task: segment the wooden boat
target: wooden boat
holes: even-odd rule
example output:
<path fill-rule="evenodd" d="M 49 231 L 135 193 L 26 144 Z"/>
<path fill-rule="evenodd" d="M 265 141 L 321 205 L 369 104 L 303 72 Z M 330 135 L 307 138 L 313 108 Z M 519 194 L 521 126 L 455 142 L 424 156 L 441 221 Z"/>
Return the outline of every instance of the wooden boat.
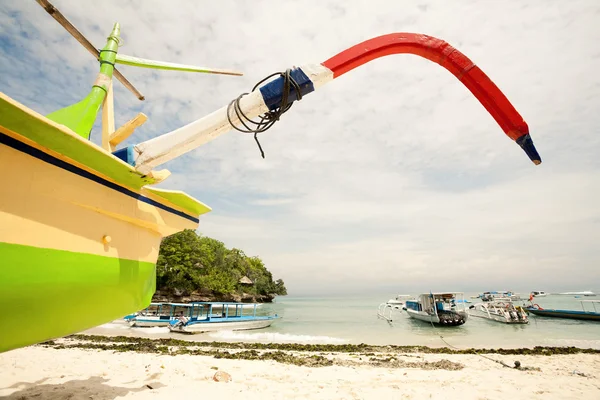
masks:
<path fill-rule="evenodd" d="M 240 303 L 216 302 L 194 302 L 186 305 L 187 310 L 176 316 L 171 322 L 169 328 L 172 332 L 191 333 L 198 333 L 215 331 L 220 330 L 249 330 L 265 328 L 271 325 L 280 318 L 277 314 L 270 316 L 262 316 L 256 315 L 257 307 L 254 303 L 252 310 L 244 311 L 245 307 Z"/>
<path fill-rule="evenodd" d="M 99 73 L 90 91 L 82 101 L 44 116 L 0 93 L 0 167 L 4 172 L 0 195 L 0 306 L 11 311 L 0 318 L 0 352 L 81 331 L 119 318 L 149 305 L 155 289 L 155 266 L 162 237 L 187 229 L 197 229 L 200 215 L 211 211 L 207 205 L 182 192 L 152 187 L 168 177 L 169 171 L 156 168 L 234 129 L 255 134 L 266 131 L 298 100 L 353 69 L 377 58 L 393 54 L 411 53 L 438 63 L 452 73 L 470 90 L 496 121 L 507 136 L 518 144 L 535 165 L 542 163 L 525 121 L 495 84 L 466 56 L 442 40 L 416 33 L 393 33 L 368 40 L 350 48 L 321 63 L 308 64 L 271 75 L 275 79 L 260 82 L 251 92 L 240 96 L 222 108 L 187 125 L 144 142 L 116 148 L 148 118 L 141 113 L 115 130 L 112 88 L 114 76 L 142 101 L 144 96 L 115 68 L 116 64 L 172 70 L 240 75 L 235 72 L 140 59 L 120 54 L 120 25 L 115 24 L 103 48 L 99 51 L 48 0 L 36 0 L 47 12 L 71 33 L 99 62 Z M 98 146 L 88 140 L 100 108 L 102 112 L 102 145 Z"/>
<path fill-rule="evenodd" d="M 600 321 L 600 312 L 597 311 L 595 304 L 600 302 L 600 300 L 581 300 L 582 310 L 570 310 L 548 309 L 543 308 L 537 304 L 533 304 L 524 308 L 526 311 L 539 316 L 546 317 L 570 319 Z M 594 311 L 586 311 L 584 303 L 591 303 L 593 307 Z"/>
<path fill-rule="evenodd" d="M 525 310 L 520 306 L 515 306 L 512 302 L 510 298 L 496 298 L 492 300 L 476 304 L 469 307 L 469 315 L 473 317 L 478 317 L 508 324 L 526 324 L 529 322 Z"/>
<path fill-rule="evenodd" d="M 420 295 L 415 299 L 406 301 L 405 310 L 408 314 L 412 318 L 436 325 L 443 326 L 456 326 L 464 324 L 468 318 L 468 314 L 465 307 L 463 292 L 442 292 L 440 293 L 425 293 Z"/>

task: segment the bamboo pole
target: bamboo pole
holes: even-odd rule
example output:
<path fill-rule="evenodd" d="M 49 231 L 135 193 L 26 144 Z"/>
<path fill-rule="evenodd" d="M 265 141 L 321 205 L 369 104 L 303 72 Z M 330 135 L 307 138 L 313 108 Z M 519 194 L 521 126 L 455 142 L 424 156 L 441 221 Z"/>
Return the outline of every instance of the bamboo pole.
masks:
<path fill-rule="evenodd" d="M 110 138 L 113 133 L 115 129 L 114 114 L 114 104 L 113 95 L 112 82 L 109 82 L 108 89 L 103 103 L 102 112 L 102 148 L 107 151 L 112 153 L 114 150 L 110 143 Z"/>
<path fill-rule="evenodd" d="M 93 46 L 93 44 L 73 25 L 47 0 L 36 0 L 46 11 L 48 13 L 62 26 L 85 48 L 97 59 L 99 59 L 99 50 Z M 144 100 L 144 96 L 115 68 L 114 69 L 113 75 L 129 90 L 140 100 Z"/>

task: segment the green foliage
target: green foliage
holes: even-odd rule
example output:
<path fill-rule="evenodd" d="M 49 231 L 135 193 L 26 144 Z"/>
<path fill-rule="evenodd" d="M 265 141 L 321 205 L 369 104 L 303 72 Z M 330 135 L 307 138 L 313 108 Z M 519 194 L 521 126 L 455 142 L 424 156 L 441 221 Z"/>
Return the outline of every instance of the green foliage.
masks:
<path fill-rule="evenodd" d="M 186 230 L 164 238 L 161 244 L 157 265 L 157 289 L 173 292 L 185 292 L 190 293 L 196 291 L 207 293 L 223 294 L 246 293 L 257 295 L 286 295 L 287 291 L 281 278 L 273 281 L 272 274 L 268 271 L 259 257 L 248 257 L 239 249 L 227 249 L 223 243 L 215 239 L 203 236 L 199 236 L 192 230 Z M 252 281 L 252 285 L 239 284 L 239 280 L 246 275 Z"/>

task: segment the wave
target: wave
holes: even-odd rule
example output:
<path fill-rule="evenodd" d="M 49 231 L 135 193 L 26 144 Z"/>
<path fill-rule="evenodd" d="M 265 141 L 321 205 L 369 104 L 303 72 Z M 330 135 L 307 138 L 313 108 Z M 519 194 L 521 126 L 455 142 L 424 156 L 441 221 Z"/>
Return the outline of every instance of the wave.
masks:
<path fill-rule="evenodd" d="M 245 333 L 234 331 L 217 331 L 209 334 L 210 337 L 221 340 L 251 341 L 256 342 L 294 343 L 299 343 L 332 344 L 341 344 L 349 342 L 344 339 L 327 336 L 322 336 L 300 335 L 277 333 L 276 332 L 270 333 Z"/>

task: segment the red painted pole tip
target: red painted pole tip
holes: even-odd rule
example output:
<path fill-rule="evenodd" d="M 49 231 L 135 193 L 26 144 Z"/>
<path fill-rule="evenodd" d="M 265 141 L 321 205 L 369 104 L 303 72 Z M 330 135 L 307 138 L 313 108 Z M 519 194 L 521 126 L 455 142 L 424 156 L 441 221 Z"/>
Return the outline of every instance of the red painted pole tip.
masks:
<path fill-rule="evenodd" d="M 487 75 L 466 56 L 443 40 L 423 34 L 409 33 L 393 33 L 367 40 L 339 53 L 321 64 L 333 72 L 335 78 L 372 60 L 392 54 L 412 54 L 420 56 L 436 63 L 448 70 L 462 82 L 488 111 L 500 126 L 507 136 L 516 141 L 520 139 L 527 144 L 528 150 L 524 149 L 528 155 L 537 166 L 541 161 L 529 136 L 528 125 L 506 97 Z M 528 140 L 523 139 L 527 134 Z"/>

